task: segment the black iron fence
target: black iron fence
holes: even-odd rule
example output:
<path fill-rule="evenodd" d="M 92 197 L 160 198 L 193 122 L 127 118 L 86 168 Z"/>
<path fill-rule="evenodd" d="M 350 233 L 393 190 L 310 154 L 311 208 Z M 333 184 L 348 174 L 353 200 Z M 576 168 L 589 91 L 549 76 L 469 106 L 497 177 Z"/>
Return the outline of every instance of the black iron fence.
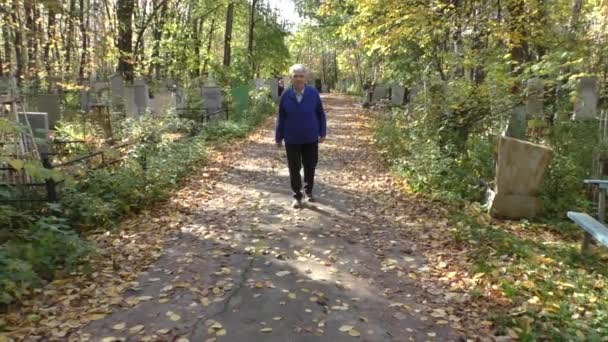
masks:
<path fill-rule="evenodd" d="M 53 163 L 53 158 L 65 154 L 61 150 L 53 149 L 53 152 L 40 152 L 40 159 L 42 167 L 48 170 L 66 169 L 70 166 L 84 163 L 88 165 L 85 174 L 91 171 L 107 167 L 116 164 L 125 159 L 124 155 L 118 158 L 113 158 L 107 154 L 114 154 L 117 149 L 125 148 L 135 143 L 132 142 L 126 142 L 112 147 L 112 149 L 94 151 L 74 157 L 66 161 L 62 161 L 58 163 Z M 58 187 L 62 182 L 50 178 L 41 183 L 31 182 L 12 184 L 0 184 L 0 186 L 4 185 L 5 187 L 30 189 L 43 188 L 47 197 L 35 198 L 27 197 L 17 198 L 0 198 L 0 202 L 10 203 L 13 202 L 54 202 L 58 201 Z M 11 173 L 14 175 L 25 173 L 25 170 L 18 170 L 9 166 L 0 168 L 0 171 Z M 75 141 L 58 141 L 53 143 L 53 145 L 81 144 L 85 142 L 79 140 Z M 99 158 L 100 162 L 94 165 L 90 161 L 94 158 Z M 25 191 L 31 193 L 36 193 L 39 191 Z M 8 177 L 12 179 L 17 177 Z"/>

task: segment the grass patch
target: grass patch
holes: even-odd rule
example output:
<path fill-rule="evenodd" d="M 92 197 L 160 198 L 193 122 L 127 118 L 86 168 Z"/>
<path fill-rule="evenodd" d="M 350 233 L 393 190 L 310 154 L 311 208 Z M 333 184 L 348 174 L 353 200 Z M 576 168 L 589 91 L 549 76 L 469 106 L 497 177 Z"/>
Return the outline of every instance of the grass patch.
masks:
<path fill-rule="evenodd" d="M 498 298 L 496 291 L 485 292 L 482 300 L 497 303 L 492 319 L 499 333 L 508 333 L 522 340 L 533 341 L 540 340 L 563 341 L 605 341 L 608 336 L 608 270 L 605 266 L 608 259 L 604 250 L 598 247 L 588 259 L 581 256 L 579 247 L 582 240 L 582 233 L 571 226 L 563 236 L 563 230 L 546 230 L 547 225 L 512 222 L 495 222 L 478 206 L 470 205 L 465 212 L 451 214 L 451 224 L 458 228 L 455 234 L 456 240 L 465 245 L 475 273 L 484 273 L 481 288 L 498 290 Z"/>

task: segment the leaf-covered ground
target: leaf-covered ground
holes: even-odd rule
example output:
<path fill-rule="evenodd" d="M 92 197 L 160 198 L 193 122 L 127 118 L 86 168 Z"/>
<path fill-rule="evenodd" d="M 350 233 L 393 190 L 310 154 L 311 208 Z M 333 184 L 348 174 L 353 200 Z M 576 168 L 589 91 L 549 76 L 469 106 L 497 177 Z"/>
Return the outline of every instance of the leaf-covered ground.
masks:
<path fill-rule="evenodd" d="M 116 232 L 93 237 L 100 249 L 91 273 L 76 274 L 56 280 L 31 299 L 1 318 L 10 330 L 5 339 L 25 340 L 116 341 L 354 341 L 458 340 L 463 337 L 485 340 L 492 330 L 483 303 L 468 294 L 481 280 L 481 275 L 470 274 L 461 265 L 467 261 L 466 252 L 446 247 L 450 244 L 447 211 L 419 197 L 406 194 L 403 184 L 390 175 L 373 146 L 369 118 L 356 108 L 354 100 L 336 95 L 325 96 L 330 138 L 322 147 L 316 189 L 319 201 L 301 210 L 292 210 L 284 152 L 273 145 L 272 120 L 247 140 L 214 152 L 208 165 L 197 173 L 173 199 L 139 216 L 126 221 Z"/>

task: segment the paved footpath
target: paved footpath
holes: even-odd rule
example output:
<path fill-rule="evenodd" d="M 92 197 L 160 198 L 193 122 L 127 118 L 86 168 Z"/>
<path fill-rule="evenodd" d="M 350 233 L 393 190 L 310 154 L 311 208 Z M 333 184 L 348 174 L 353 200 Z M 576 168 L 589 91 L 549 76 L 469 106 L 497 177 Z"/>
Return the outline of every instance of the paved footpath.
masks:
<path fill-rule="evenodd" d="M 448 321 L 436 318 L 446 315 L 429 294 L 407 270 L 423 267 L 425 262 L 416 245 L 403 234 L 403 222 L 397 224 L 387 203 L 396 192 L 391 178 L 372 148 L 367 120 L 350 97 L 328 94 L 324 99 L 328 120 L 329 139 L 321 147 L 316 189 L 319 203 L 309 204 L 302 210 L 292 210 L 284 151 L 274 147 L 272 122 L 245 145 L 241 155 L 218 179 L 210 195 L 201 199 L 191 213 L 195 217 L 168 242 L 159 259 L 138 277 L 137 283 L 124 293 L 124 302 L 105 318 L 94 321 L 69 336 L 80 340 L 103 341 L 333 341 L 451 341 L 459 339 L 460 334 L 449 327 Z M 415 220 L 418 213 L 401 213 L 407 219 Z"/>

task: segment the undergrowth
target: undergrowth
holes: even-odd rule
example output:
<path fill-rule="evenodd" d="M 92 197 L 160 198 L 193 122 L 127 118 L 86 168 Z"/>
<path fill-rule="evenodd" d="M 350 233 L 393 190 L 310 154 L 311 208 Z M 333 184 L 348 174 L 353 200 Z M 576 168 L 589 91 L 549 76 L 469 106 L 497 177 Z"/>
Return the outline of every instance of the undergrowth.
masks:
<path fill-rule="evenodd" d="M 183 179 L 204 162 L 208 146 L 243 138 L 275 110 L 275 104 L 270 100 L 268 89 L 251 91 L 251 108 L 242 115 L 233 117 L 228 120 L 205 125 L 202 131 L 189 120 L 148 118 L 124 120 L 115 133 L 118 140 L 128 139 L 135 142 L 129 149 L 125 159 L 119 166 L 91 171 L 85 177 L 79 178 L 63 175 L 59 203 L 48 204 L 37 208 L 0 205 L 0 305 L 18 302 L 36 288 L 58 275 L 89 268 L 88 258 L 96 249 L 83 237 L 90 232 L 115 229 L 120 219 L 165 199 L 182 184 Z M 62 124 L 60 134 L 68 140 L 83 132 L 72 123 Z M 3 191 L 0 196 L 8 196 L 9 192 Z"/>

